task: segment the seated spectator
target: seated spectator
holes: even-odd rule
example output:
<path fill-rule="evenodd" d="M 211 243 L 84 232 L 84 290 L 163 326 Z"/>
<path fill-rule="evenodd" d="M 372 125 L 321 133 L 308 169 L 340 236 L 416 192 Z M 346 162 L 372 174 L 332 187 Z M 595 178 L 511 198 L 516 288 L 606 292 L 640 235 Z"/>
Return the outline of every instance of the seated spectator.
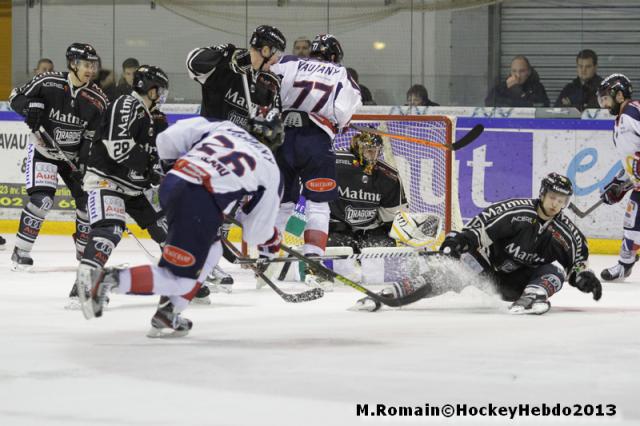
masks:
<path fill-rule="evenodd" d="M 364 105 L 376 105 L 375 101 L 374 101 L 370 90 L 359 82 L 359 76 L 356 70 L 352 68 L 347 68 L 347 73 L 355 82 L 360 87 L 362 103 Z"/>
<path fill-rule="evenodd" d="M 293 55 L 301 57 L 310 57 L 311 41 L 306 37 L 298 37 L 294 42 L 292 51 Z"/>
<path fill-rule="evenodd" d="M 406 95 L 406 106 L 440 106 L 439 104 L 434 102 L 429 99 L 428 92 L 425 86 L 418 84 L 414 84 L 416 85 L 411 86 Z"/>
<path fill-rule="evenodd" d="M 587 108 L 599 108 L 599 106 L 596 93 L 603 78 L 597 75 L 597 66 L 598 60 L 597 55 L 593 50 L 585 49 L 578 53 L 576 60 L 577 77 L 569 83 L 563 88 L 556 101 L 554 106 L 559 107 L 574 107 L 580 111 L 582 111 Z"/>
<path fill-rule="evenodd" d="M 550 103 L 544 87 L 541 82 L 538 74 L 531 66 L 529 61 L 525 56 L 519 55 L 512 60 L 510 74 L 505 81 L 498 84 L 491 90 L 485 99 L 485 106 L 506 107 L 548 107 Z"/>
<path fill-rule="evenodd" d="M 36 67 L 33 71 L 34 76 L 42 73 L 54 71 L 54 65 L 52 61 L 50 59 L 46 58 L 41 58 L 38 62 Z"/>
<path fill-rule="evenodd" d="M 118 83 L 117 90 L 117 94 L 116 98 L 124 94 L 130 94 L 133 90 L 132 86 L 133 84 L 134 73 L 140 65 L 137 59 L 133 58 L 127 58 L 122 65 L 122 75 Z"/>

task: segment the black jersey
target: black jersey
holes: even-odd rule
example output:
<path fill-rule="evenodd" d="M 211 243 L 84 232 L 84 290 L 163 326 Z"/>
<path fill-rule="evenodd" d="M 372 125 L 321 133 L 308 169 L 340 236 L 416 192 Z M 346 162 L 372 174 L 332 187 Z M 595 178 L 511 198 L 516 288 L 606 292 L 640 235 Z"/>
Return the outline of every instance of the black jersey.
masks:
<path fill-rule="evenodd" d="M 200 114 L 204 117 L 230 121 L 242 127 L 246 127 L 248 116 L 248 110 L 243 88 L 242 75 L 236 73 L 231 70 L 229 63 L 235 47 L 231 44 L 198 48 L 190 52 L 187 58 L 187 67 L 190 77 L 202 85 L 202 101 Z"/>
<path fill-rule="evenodd" d="M 144 104 L 139 94 L 134 92 L 130 95 L 123 95 L 116 99 L 109 107 L 103 121 L 100 141 L 95 143 L 91 150 L 87 164 L 87 174 L 85 178 L 85 189 L 105 188 L 112 189 L 125 193 L 137 193 L 149 187 L 149 173 L 156 161 L 155 150 L 155 138 L 151 113 Z"/>
<path fill-rule="evenodd" d="M 74 87 L 70 81 L 68 72 L 48 72 L 36 76 L 26 84 L 13 90 L 10 96 L 11 109 L 26 117 L 26 109 L 30 99 L 41 99 L 45 106 L 44 115 L 42 125 L 52 138 L 56 140 L 69 158 L 77 159 L 80 152 L 87 152 L 91 142 L 99 138 L 99 129 L 102 115 L 106 111 L 108 103 L 106 96 L 97 85 L 92 82 L 78 88 Z M 45 152 L 41 152 L 44 156 L 49 157 Z M 37 144 L 36 149 L 40 150 Z"/>
<path fill-rule="evenodd" d="M 561 212 L 549 221 L 543 221 L 537 214 L 538 199 L 511 199 L 489 206 L 471 220 L 461 232 L 480 249 L 496 271 L 509 273 L 523 267 L 533 267 L 558 261 L 569 274 L 573 268 L 583 268 L 588 257 L 588 247 L 585 237 L 571 220 Z"/>
<path fill-rule="evenodd" d="M 401 205 L 406 203 L 401 187 L 397 171 L 385 163 L 378 161 L 371 175 L 366 175 L 354 155 L 346 151 L 336 151 L 336 173 L 338 188 L 338 198 L 334 201 L 330 202 L 331 216 L 332 221 L 337 221 L 348 224 L 352 229 L 369 229 L 377 227 L 384 223 L 392 222 Z"/>

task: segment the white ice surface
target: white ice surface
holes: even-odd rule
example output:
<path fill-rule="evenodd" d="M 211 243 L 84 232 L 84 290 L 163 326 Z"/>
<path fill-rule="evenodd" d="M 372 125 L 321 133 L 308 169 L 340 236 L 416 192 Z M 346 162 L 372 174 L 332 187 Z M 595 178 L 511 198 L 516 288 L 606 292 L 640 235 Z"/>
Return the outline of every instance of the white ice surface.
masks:
<path fill-rule="evenodd" d="M 144 337 L 158 297 L 114 295 L 102 318 L 86 321 L 80 312 L 63 310 L 75 272 L 19 273 L 9 271 L 12 236 L 6 236 L 9 245 L 0 257 L 0 425 L 306 425 L 411 424 L 640 424 L 640 267 L 624 284 L 604 284 L 604 297 L 598 303 L 568 285 L 552 299 L 552 311 L 540 317 L 506 315 L 506 304 L 473 289 L 425 300 L 400 310 L 386 309 L 374 314 L 346 311 L 361 294 L 349 288 L 339 288 L 318 301 L 288 305 L 267 287 L 257 291 L 250 274 L 234 265 L 222 264 L 237 280 L 232 294 L 214 294 L 212 306 L 191 306 L 184 314 L 195 322 L 191 334 L 185 339 L 155 340 Z M 490 403 L 508 405 L 521 403 L 616 404 L 618 413 L 614 418 L 520 418 L 515 422 L 504 418 L 356 417 L 356 403 L 416 406 L 464 403 L 478 405 Z M 70 237 L 41 236 L 33 253 L 37 268 L 76 265 Z M 149 263 L 132 239 L 125 239 L 114 253 L 111 263 Z M 596 271 L 615 262 L 614 256 L 595 256 L 591 263 Z M 287 291 L 301 291 L 305 287 L 282 284 Z"/>

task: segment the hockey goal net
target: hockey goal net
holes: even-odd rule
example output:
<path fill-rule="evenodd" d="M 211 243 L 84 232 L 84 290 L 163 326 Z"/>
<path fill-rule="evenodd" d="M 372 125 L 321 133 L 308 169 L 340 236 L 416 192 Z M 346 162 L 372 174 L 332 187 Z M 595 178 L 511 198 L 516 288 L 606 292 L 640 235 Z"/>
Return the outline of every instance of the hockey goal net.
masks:
<path fill-rule="evenodd" d="M 455 117 L 423 115 L 398 115 L 361 114 L 353 116 L 352 123 L 364 127 L 370 127 L 389 134 L 409 137 L 415 140 L 409 140 L 383 135 L 384 147 L 381 156 L 383 160 L 398 170 L 410 213 L 433 213 L 441 219 L 443 226 L 437 240 L 438 244 L 448 231 L 462 227 L 462 221 L 459 207 L 456 174 L 454 170 L 455 160 L 453 151 L 434 147 L 419 140 L 445 145 L 453 144 L 455 132 Z M 335 149 L 348 149 L 351 138 L 359 131 L 350 128 L 347 132 L 337 136 L 334 143 Z"/>

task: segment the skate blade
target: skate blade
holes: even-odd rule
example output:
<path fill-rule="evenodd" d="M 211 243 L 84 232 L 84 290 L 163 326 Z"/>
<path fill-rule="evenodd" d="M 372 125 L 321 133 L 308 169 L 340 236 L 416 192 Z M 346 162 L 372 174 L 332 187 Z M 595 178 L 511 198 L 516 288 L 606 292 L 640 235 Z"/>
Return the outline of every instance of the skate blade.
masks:
<path fill-rule="evenodd" d="M 208 296 L 200 298 L 195 297 L 191 302 L 192 304 L 203 305 L 209 305 L 212 303 L 210 297 Z"/>
<path fill-rule="evenodd" d="M 526 309 L 521 306 L 515 306 L 510 308 L 508 312 L 513 315 L 525 315 L 530 314 L 537 315 L 541 315 L 545 313 L 550 310 L 550 304 L 545 304 L 539 303 L 533 305 L 530 309 Z"/>
<path fill-rule="evenodd" d="M 11 270 L 15 272 L 29 272 L 33 269 L 33 265 L 22 265 L 15 263 L 13 263 L 11 267 Z"/>
<path fill-rule="evenodd" d="M 150 327 L 152 328 L 147 332 L 146 336 L 149 338 L 177 338 L 186 336 L 189 334 L 189 330 L 176 330 L 165 328 L 159 329 L 154 327 Z"/>

